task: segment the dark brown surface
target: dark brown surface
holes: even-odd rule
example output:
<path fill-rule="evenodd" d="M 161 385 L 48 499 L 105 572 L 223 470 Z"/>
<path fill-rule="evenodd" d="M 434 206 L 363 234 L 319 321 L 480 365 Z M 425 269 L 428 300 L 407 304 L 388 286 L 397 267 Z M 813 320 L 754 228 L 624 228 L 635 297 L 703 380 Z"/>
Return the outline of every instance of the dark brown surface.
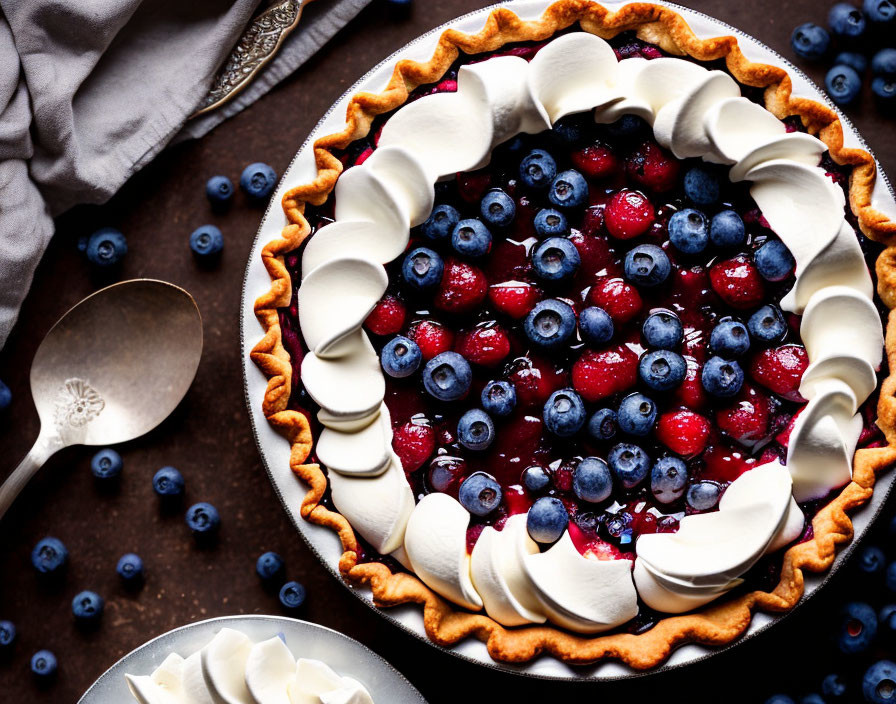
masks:
<path fill-rule="evenodd" d="M 78 237 L 108 223 L 124 230 L 131 248 L 119 278 L 156 277 L 181 285 L 194 295 L 204 318 L 205 352 L 194 387 L 175 414 L 152 434 L 119 448 L 126 466 L 118 493 L 100 493 L 89 472 L 90 449 L 73 447 L 54 456 L 0 524 L 0 617 L 15 620 L 20 634 L 12 659 L 0 664 L 0 702 L 73 702 L 113 661 L 155 635 L 197 619 L 236 613 L 281 613 L 276 597 L 262 590 L 254 573 L 254 560 L 263 550 L 277 550 L 287 559 L 289 576 L 305 583 L 310 597 L 300 617 L 341 630 L 378 651 L 404 673 L 431 702 L 491 701 L 498 693 L 507 702 L 589 694 L 635 701 L 659 692 L 668 701 L 762 701 L 776 686 L 795 692 L 811 691 L 837 659 L 829 642 L 816 637 L 823 615 L 850 586 L 841 574 L 825 592 L 773 630 L 705 663 L 650 679 L 590 687 L 529 681 L 487 671 L 443 655 L 388 624 L 349 594 L 324 570 L 296 533 L 276 497 L 259 460 L 246 413 L 241 370 L 238 314 L 243 271 L 262 211 L 248 207 L 239 193 L 234 208 L 225 216 L 212 215 L 203 194 L 205 179 L 222 172 L 236 181 L 244 164 L 264 160 L 281 173 L 322 114 L 361 75 L 410 39 L 454 17 L 486 4 L 475 0 L 418 1 L 412 19 L 395 22 L 377 0 L 285 84 L 200 141 L 171 149 L 135 178 L 106 206 L 79 209 L 59 219 L 58 233 L 38 272 L 18 325 L 0 357 L 0 375 L 14 391 L 14 407 L 0 419 L 1 476 L 10 471 L 37 435 L 38 423 L 28 389 L 28 370 L 36 347 L 52 323 L 73 304 L 107 282 L 92 276 L 75 245 Z M 810 19 L 823 23 L 828 4 L 809 0 L 705 0 L 691 6 L 746 30 L 790 58 L 789 35 L 794 25 Z M 219 508 L 223 523 L 220 541 L 215 549 L 197 550 L 179 513 L 161 513 L 149 482 L 154 471 L 167 463 L 178 467 L 187 479 L 187 503 L 206 499 Z M 71 551 L 71 566 L 62 585 L 41 586 L 30 566 L 29 551 L 44 534 L 60 537 Z M 892 124 L 873 110 L 867 88 L 864 105 L 849 112 L 885 167 L 896 168 L 896 138 Z M 207 272 L 195 266 L 186 243 L 190 231 L 206 221 L 220 225 L 227 242 L 219 268 Z M 108 603 L 101 627 L 90 634 L 75 629 L 70 612 L 70 597 L 86 587 L 104 595 Z M 39 647 L 52 649 L 60 660 L 60 680 L 49 690 L 38 691 L 28 674 L 28 659 Z M 133 595 L 120 588 L 114 569 L 118 556 L 131 550 L 144 557 L 148 578 L 144 589 Z M 819 658 L 820 664 L 793 676 L 787 674 L 796 652 L 800 661 Z M 819 82 L 824 70 L 798 62 Z"/>

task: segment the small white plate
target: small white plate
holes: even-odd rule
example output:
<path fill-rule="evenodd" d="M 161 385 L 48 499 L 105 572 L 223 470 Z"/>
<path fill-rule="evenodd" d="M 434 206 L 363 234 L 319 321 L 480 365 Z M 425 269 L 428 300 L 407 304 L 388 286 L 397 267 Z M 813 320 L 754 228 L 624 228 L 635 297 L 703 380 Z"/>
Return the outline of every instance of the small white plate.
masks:
<path fill-rule="evenodd" d="M 311 181 L 316 174 L 312 145 L 319 136 L 341 131 L 349 98 L 359 91 L 382 92 L 398 59 L 428 60 L 443 30 L 450 27 L 467 32 L 478 32 L 495 5 L 460 17 L 419 37 L 376 66 L 343 95 L 322 118 L 287 169 L 261 223 L 248 263 L 244 283 L 241 314 L 241 339 L 246 393 L 250 418 L 262 459 L 281 501 L 301 535 L 335 577 L 341 581 L 337 565 L 342 552 L 338 537 L 331 529 L 309 523 L 300 516 L 300 507 L 307 488 L 295 478 L 289 467 L 289 444 L 269 426 L 261 410 L 267 379 L 248 357 L 252 348 L 261 338 L 262 330 L 254 314 L 254 300 L 270 289 L 270 279 L 260 256 L 263 245 L 276 238 L 287 223 L 280 202 L 287 188 Z M 676 649 L 665 664 L 646 673 L 637 671 L 615 661 L 605 661 L 589 666 L 573 667 L 547 655 L 518 666 L 493 661 L 483 643 L 471 637 L 445 649 L 431 642 L 424 631 L 422 609 L 414 604 L 378 610 L 368 588 L 355 587 L 348 590 L 385 618 L 443 652 L 483 665 L 522 675 L 573 680 L 605 680 L 639 676 L 689 664 L 721 652 L 725 647 L 713 648 L 689 643 Z M 700 38 L 735 35 L 745 56 L 751 61 L 784 67 L 792 78 L 794 95 L 819 101 L 837 110 L 825 94 L 802 72 L 773 50 L 741 31 L 697 11 L 667 2 L 656 2 L 671 7 L 684 16 Z M 879 478 L 871 501 L 853 514 L 855 537 L 848 547 L 841 551 L 830 571 L 820 575 L 806 573 L 804 603 L 845 561 L 882 507 L 896 477 L 896 472 L 889 472 Z M 878 177 L 872 196 L 872 206 L 896 220 L 896 200 L 887 177 L 878 166 Z M 552 0 L 518 0 L 502 3 L 525 20 L 539 17 Z M 727 647 L 734 647 L 785 616 L 756 613 L 745 636 Z M 841 114 L 846 146 L 869 149 L 847 117 Z M 633 0 L 604 0 L 606 7 L 617 8 Z"/>
<path fill-rule="evenodd" d="M 149 641 L 122 658 L 101 676 L 82 696 L 77 704 L 125 704 L 135 701 L 130 693 L 125 680 L 125 674 L 148 675 L 171 653 L 175 652 L 185 657 L 202 648 L 224 627 L 241 631 L 256 643 L 281 634 L 294 657 L 321 660 L 340 675 L 354 678 L 365 686 L 376 704 L 426 704 L 425 699 L 403 676 L 381 657 L 360 643 L 339 632 L 308 622 L 279 616 L 247 615 L 221 617 L 194 623 L 172 630 Z"/>

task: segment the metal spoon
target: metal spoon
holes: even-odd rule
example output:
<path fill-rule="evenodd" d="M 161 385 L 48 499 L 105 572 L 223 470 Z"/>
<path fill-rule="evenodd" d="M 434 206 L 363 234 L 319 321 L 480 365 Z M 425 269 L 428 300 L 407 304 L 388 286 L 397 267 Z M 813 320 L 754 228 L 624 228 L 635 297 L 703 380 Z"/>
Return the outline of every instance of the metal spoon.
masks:
<path fill-rule="evenodd" d="M 39 468 L 58 450 L 71 445 L 110 445 L 134 439 L 156 427 L 176 408 L 194 379 L 202 351 L 202 326 L 198 306 L 187 291 L 168 283 L 147 278 L 116 283 L 89 296 L 70 309 L 49 331 L 35 354 L 30 376 L 32 394 L 42 426 L 34 446 L 0 488 L 0 518 Z"/>

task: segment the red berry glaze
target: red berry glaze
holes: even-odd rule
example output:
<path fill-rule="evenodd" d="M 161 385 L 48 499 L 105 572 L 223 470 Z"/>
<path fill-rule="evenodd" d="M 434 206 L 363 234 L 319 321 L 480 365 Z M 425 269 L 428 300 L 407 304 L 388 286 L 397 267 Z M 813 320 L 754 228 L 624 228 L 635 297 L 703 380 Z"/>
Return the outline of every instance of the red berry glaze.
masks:
<path fill-rule="evenodd" d="M 445 267 L 441 282 L 434 299 L 434 306 L 443 311 L 456 314 L 467 313 L 477 307 L 485 298 L 487 294 L 487 284 L 486 279 L 482 271 L 473 265 L 453 258 L 448 258 L 445 263 Z"/>
<path fill-rule="evenodd" d="M 726 304 L 734 308 L 743 310 L 756 307 L 765 300 L 765 287 L 762 278 L 750 259 L 743 255 L 739 255 L 729 259 L 720 261 L 712 265 L 710 269 L 710 280 L 712 288 Z"/>
<path fill-rule="evenodd" d="M 406 315 L 406 309 L 403 303 L 393 295 L 386 295 L 377 303 L 365 321 L 365 326 L 373 333 L 381 336 L 397 334 L 404 326 Z"/>
<path fill-rule="evenodd" d="M 616 238 L 626 240 L 634 238 L 645 233 L 654 222 L 655 211 L 653 206 L 646 196 L 638 191 L 623 189 L 612 197 L 606 207 L 604 214 L 606 228 L 609 234 Z"/>
<path fill-rule="evenodd" d="M 680 409 L 663 414 L 658 418 L 655 433 L 658 440 L 675 453 L 685 458 L 690 458 L 700 454 L 705 448 L 710 435 L 711 427 L 709 420 L 702 415 L 686 409 Z"/>
<path fill-rule="evenodd" d="M 751 377 L 759 384 L 788 400 L 799 402 L 805 402 L 799 392 L 799 387 L 803 374 L 810 363 L 804 346 L 789 344 L 774 348 L 764 349 L 755 355 L 751 361 L 749 371 Z"/>
<path fill-rule="evenodd" d="M 456 177 L 457 182 L 458 192 L 461 198 L 468 203 L 478 203 L 489 189 L 492 183 L 492 177 L 490 171 L 486 169 L 482 169 L 474 172 L 459 172 Z"/>

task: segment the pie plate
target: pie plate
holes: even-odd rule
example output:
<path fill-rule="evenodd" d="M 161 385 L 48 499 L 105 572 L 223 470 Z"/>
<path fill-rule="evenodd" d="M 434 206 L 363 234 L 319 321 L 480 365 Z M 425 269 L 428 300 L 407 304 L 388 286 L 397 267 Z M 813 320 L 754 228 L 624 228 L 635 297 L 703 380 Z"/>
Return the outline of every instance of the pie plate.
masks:
<path fill-rule="evenodd" d="M 442 31 L 449 27 L 472 33 L 480 30 L 492 6 L 461 17 L 416 39 L 369 72 L 347 91 L 320 121 L 289 166 L 262 221 L 247 266 L 241 309 L 241 338 L 245 385 L 250 416 L 262 459 L 277 492 L 295 526 L 323 563 L 341 582 L 337 563 L 343 551 L 335 531 L 303 520 L 299 511 L 306 489 L 289 468 L 289 443 L 267 423 L 261 409 L 267 379 L 248 357 L 263 332 L 254 314 L 253 303 L 270 288 L 270 278 L 262 263 L 261 248 L 276 237 L 287 223 L 279 202 L 289 187 L 311 181 L 316 173 L 311 146 L 318 137 L 342 130 L 347 102 L 358 91 L 379 92 L 385 88 L 395 63 L 401 59 L 428 60 Z M 645 673 L 616 662 L 604 661 L 588 666 L 570 666 L 547 655 L 517 666 L 493 661 L 482 642 L 470 637 L 448 648 L 438 646 L 426 637 L 422 611 L 416 604 L 380 609 L 374 606 L 369 588 L 353 586 L 350 591 L 391 622 L 444 652 L 490 667 L 522 675 L 577 680 L 604 680 L 638 676 L 682 666 L 710 656 L 725 649 L 691 644 L 678 647 L 664 664 Z M 783 67 L 792 77 L 794 96 L 806 97 L 833 107 L 826 95 L 788 61 L 745 33 L 698 12 L 669 3 L 664 3 L 684 17 L 700 39 L 734 34 L 747 60 Z M 896 475 L 890 471 L 879 478 L 872 499 L 852 515 L 855 539 L 839 554 L 830 570 L 822 574 L 806 573 L 803 602 L 813 595 L 844 562 L 883 506 Z M 878 175 L 871 204 L 892 219 L 896 217 L 896 197 L 886 177 L 878 165 Z M 503 4 L 524 19 L 535 19 L 550 4 L 549 0 L 520 0 Z M 734 641 L 730 648 L 771 626 L 784 616 L 756 612 L 744 637 Z M 841 115 L 846 146 L 868 149 L 847 118 Z M 613 10 L 627 3 L 619 1 L 602 3 Z"/>
<path fill-rule="evenodd" d="M 375 702 L 390 702 L 396 704 L 426 704 L 422 696 L 403 676 L 381 657 L 360 643 L 338 632 L 316 624 L 284 617 L 259 615 L 241 615 L 214 618 L 179 627 L 149 641 L 122 658 L 103 674 L 82 696 L 77 704 L 123 704 L 134 701 L 126 685 L 125 674 L 148 675 L 172 652 L 185 656 L 202 649 L 223 627 L 241 631 L 256 643 L 280 635 L 294 657 L 321 660 L 340 675 L 352 677 L 364 685 Z"/>

